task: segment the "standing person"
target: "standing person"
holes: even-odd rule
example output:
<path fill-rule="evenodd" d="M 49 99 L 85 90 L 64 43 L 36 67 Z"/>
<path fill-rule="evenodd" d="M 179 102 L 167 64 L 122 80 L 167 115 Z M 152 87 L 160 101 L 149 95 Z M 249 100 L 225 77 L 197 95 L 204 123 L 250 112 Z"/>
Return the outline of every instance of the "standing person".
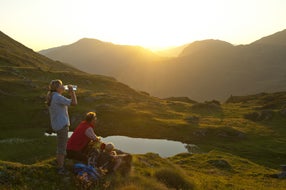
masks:
<path fill-rule="evenodd" d="M 87 156 L 84 151 L 91 140 L 96 141 L 100 141 L 100 138 L 95 135 L 94 131 L 95 123 L 97 119 L 96 114 L 95 112 L 88 112 L 85 117 L 85 120 L 80 123 L 74 131 L 67 144 L 67 158 L 69 158 L 84 162 L 86 163 L 87 161 Z"/>
<path fill-rule="evenodd" d="M 47 95 L 47 102 L 46 102 L 49 108 L 50 118 L 52 128 L 57 134 L 57 153 L 56 158 L 58 166 L 58 173 L 61 174 L 66 174 L 67 172 L 64 168 L 64 158 L 66 154 L 66 146 L 68 138 L 68 134 L 70 123 L 68 112 L 68 106 L 75 105 L 77 105 L 77 98 L 72 86 L 73 85 L 68 85 L 68 91 L 71 97 L 71 99 L 65 98 L 67 97 L 62 96 L 63 91 L 64 93 L 64 88 L 63 84 L 61 80 L 52 80 L 50 83 L 49 87 L 49 91 Z"/>

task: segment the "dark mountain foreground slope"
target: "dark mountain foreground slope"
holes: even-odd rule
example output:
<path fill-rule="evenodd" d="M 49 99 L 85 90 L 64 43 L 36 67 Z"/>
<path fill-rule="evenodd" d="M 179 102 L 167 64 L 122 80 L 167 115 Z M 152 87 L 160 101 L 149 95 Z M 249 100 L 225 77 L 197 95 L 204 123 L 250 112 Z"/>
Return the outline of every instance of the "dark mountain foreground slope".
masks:
<path fill-rule="evenodd" d="M 60 78 L 66 83 L 77 84 L 79 106 L 69 108 L 73 130 L 87 111 L 96 111 L 98 115 L 98 122 L 96 128 L 96 133 L 101 136 L 116 135 L 123 135 L 137 137 L 169 139 L 197 145 L 199 149 L 193 154 L 182 154 L 169 158 L 161 158 L 156 154 L 134 155 L 131 174 L 124 176 L 112 176 L 105 178 L 99 189 L 235 189 L 286 189 L 285 180 L 273 179 L 268 175 L 279 172 L 280 164 L 285 164 L 286 156 L 285 150 L 286 142 L 285 92 L 260 94 L 249 96 L 231 96 L 226 103 L 221 103 L 215 100 L 204 102 L 193 101 L 186 97 L 174 97 L 166 99 L 161 99 L 150 96 L 145 92 L 138 92 L 112 78 L 84 73 L 62 63 L 53 61 L 32 51 L 0 32 L 0 107 L 1 111 L 0 120 L 0 189 L 76 189 L 73 174 L 60 179 L 55 172 L 54 159 L 56 138 L 43 136 L 44 131 L 49 125 L 49 118 L 44 101 L 48 83 L 53 79 Z M 67 166 L 71 171 L 73 162 L 67 161 Z"/>

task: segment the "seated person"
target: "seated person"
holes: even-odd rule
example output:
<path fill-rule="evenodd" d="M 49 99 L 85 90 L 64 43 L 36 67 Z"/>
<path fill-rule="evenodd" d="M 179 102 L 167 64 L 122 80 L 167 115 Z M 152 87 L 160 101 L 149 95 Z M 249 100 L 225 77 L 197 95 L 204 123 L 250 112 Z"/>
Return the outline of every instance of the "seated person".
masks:
<path fill-rule="evenodd" d="M 85 120 L 81 122 L 78 126 L 74 131 L 72 135 L 69 139 L 67 143 L 67 158 L 69 158 L 73 159 L 87 163 L 87 159 L 88 159 L 84 151 L 90 141 L 98 141 L 101 139 L 95 135 L 94 130 L 95 124 L 97 117 L 96 118 L 96 113 L 92 112 L 88 112 L 85 117 Z"/>
<path fill-rule="evenodd" d="M 107 170 L 107 173 L 111 173 L 116 171 L 124 165 L 130 165 L 129 167 L 131 168 L 131 159 L 132 159 L 131 155 L 127 154 L 125 154 L 122 152 L 118 155 L 116 151 L 113 143 L 108 143 L 104 145 L 106 146 L 105 147 L 101 154 L 100 154 L 98 162 L 99 167 L 100 167 Z"/>

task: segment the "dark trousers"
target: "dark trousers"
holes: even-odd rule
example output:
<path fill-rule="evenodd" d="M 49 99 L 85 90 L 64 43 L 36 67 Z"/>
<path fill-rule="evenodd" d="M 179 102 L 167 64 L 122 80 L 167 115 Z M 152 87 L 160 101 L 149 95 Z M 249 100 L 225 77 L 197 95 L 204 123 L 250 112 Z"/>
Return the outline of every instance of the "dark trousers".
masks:
<path fill-rule="evenodd" d="M 67 158 L 72 159 L 86 163 L 87 163 L 88 159 L 86 155 L 81 151 L 79 151 L 67 150 Z"/>

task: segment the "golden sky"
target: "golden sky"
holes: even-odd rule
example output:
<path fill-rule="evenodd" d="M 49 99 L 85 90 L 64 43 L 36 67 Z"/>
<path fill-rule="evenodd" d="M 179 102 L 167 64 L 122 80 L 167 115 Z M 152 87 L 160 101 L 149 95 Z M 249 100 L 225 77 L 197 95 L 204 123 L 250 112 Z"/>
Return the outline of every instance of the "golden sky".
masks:
<path fill-rule="evenodd" d="M 218 39 L 227 41 L 233 44 L 245 44 L 250 43 L 264 36 L 286 29 L 286 0 L 0 0 L 0 30 L 20 42 L 36 51 L 53 47 L 72 43 L 84 37 L 93 38 L 118 44 L 138 45 L 153 49 L 158 49 L 166 47 L 182 45 L 196 40 L 211 39 Z"/>

